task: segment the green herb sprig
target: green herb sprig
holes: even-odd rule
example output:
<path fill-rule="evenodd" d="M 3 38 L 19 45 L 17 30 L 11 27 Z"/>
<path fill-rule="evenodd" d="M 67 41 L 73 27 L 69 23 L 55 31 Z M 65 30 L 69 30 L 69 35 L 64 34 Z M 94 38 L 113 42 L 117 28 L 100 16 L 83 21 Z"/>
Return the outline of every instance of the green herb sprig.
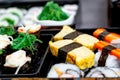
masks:
<path fill-rule="evenodd" d="M 0 26 L 0 34 L 3 35 L 5 34 L 10 36 L 14 34 L 15 34 L 14 26 L 10 26 L 6 27 Z"/>
<path fill-rule="evenodd" d="M 28 32 L 26 33 L 19 33 L 17 38 L 13 39 L 13 43 L 11 44 L 11 48 L 14 50 L 18 50 L 26 48 L 32 52 L 33 54 L 35 49 L 34 47 L 34 43 L 37 41 L 40 43 L 42 43 L 42 41 L 36 38 L 38 37 L 34 36 L 36 35 L 30 34 Z"/>
<path fill-rule="evenodd" d="M 47 3 L 44 7 L 42 11 L 38 16 L 38 19 L 41 20 L 50 20 L 61 21 L 67 19 L 69 17 L 66 13 L 62 11 L 61 7 L 56 3 L 55 3 L 52 1 L 51 1 Z"/>

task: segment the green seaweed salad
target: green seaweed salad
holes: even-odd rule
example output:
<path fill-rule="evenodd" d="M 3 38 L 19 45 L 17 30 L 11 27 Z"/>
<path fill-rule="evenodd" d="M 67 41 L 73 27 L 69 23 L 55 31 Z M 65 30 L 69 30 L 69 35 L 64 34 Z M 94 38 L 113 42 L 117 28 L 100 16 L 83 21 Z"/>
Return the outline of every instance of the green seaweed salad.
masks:
<path fill-rule="evenodd" d="M 50 20 L 59 21 L 66 20 L 69 16 L 64 12 L 62 10 L 60 6 L 52 1 L 51 1 L 47 3 L 44 7 L 42 11 L 38 16 L 38 19 L 41 20 Z"/>
<path fill-rule="evenodd" d="M 36 49 L 35 50 L 34 45 L 36 41 L 40 43 L 42 43 L 42 41 L 38 39 L 37 38 L 34 34 L 29 34 L 28 32 L 24 33 L 19 33 L 15 30 L 13 26 L 10 26 L 6 27 L 0 26 L 0 35 L 6 35 L 11 36 L 15 35 L 17 37 L 13 37 L 12 44 L 10 45 L 10 49 L 15 50 L 26 49 L 31 51 L 33 55 L 34 53 L 34 52 Z M 3 51 L 1 48 L 0 50 L 0 54 L 3 54 L 4 52 L 4 48 Z"/>

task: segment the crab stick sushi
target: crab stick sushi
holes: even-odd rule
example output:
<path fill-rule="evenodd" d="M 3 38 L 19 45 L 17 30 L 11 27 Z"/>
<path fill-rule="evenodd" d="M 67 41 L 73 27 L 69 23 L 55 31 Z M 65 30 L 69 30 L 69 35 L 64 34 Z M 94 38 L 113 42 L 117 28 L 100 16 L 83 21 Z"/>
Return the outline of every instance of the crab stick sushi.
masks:
<path fill-rule="evenodd" d="M 54 42 L 50 41 L 49 43 L 50 49 L 52 54 L 57 57 L 63 62 L 68 62 L 74 64 L 75 64 L 81 69 L 86 69 L 92 67 L 94 64 L 94 52 L 89 49 L 88 48 L 77 43 L 72 40 L 61 40 Z"/>
<path fill-rule="evenodd" d="M 98 42 L 99 40 L 93 36 L 92 36 L 88 34 L 82 33 L 75 30 L 68 26 L 63 26 L 62 30 L 54 36 L 54 41 L 65 39 L 70 39 L 74 41 L 87 47 L 92 50 L 94 50 L 94 43 Z"/>
<path fill-rule="evenodd" d="M 105 29 L 103 28 L 99 28 L 97 29 L 93 32 L 93 34 L 94 36 L 101 40 L 107 41 L 107 42 L 116 44 L 119 43 L 120 43 L 120 35 L 116 33 L 109 32 Z"/>
<path fill-rule="evenodd" d="M 95 46 L 98 50 L 98 51 L 95 55 L 95 66 L 102 66 L 115 67 L 120 67 L 119 65 L 120 61 L 119 58 L 120 60 L 120 49 L 117 48 L 104 41 L 100 41 L 96 43 L 95 42 Z"/>
<path fill-rule="evenodd" d="M 120 60 L 116 57 L 113 55 L 111 55 L 108 53 L 105 54 L 105 53 L 99 50 L 97 50 L 99 51 L 95 53 L 95 65 L 93 66 L 98 67 L 96 66 L 102 67 L 106 66 L 112 68 L 119 68 L 120 66 Z"/>
<path fill-rule="evenodd" d="M 79 78 L 84 76 L 84 72 L 82 71 L 75 65 L 67 63 L 58 63 L 53 65 L 48 73 L 47 77 L 50 78 Z"/>
<path fill-rule="evenodd" d="M 96 43 L 95 44 L 94 46 L 98 49 L 103 51 L 103 50 L 110 53 L 110 54 L 115 56 L 120 59 L 120 49 L 117 48 L 111 45 L 108 45 L 110 44 L 104 41 L 100 41 Z"/>

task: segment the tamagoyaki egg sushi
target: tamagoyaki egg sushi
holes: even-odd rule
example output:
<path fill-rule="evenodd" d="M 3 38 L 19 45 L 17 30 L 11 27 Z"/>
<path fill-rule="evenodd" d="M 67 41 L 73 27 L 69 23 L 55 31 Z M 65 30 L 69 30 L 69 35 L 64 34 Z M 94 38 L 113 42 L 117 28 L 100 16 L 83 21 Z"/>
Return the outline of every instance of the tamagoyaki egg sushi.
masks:
<path fill-rule="evenodd" d="M 63 26 L 62 30 L 55 35 L 54 37 L 54 41 L 65 39 L 70 39 L 74 41 L 87 47 L 92 50 L 94 50 L 94 43 L 98 42 L 99 40 L 93 36 L 85 33 L 79 32 L 73 29 L 69 26 L 65 26 L 67 25 Z"/>
<path fill-rule="evenodd" d="M 88 48 L 84 46 L 81 46 L 83 45 L 77 43 L 72 40 L 67 40 L 67 39 L 65 40 L 59 40 L 54 42 L 50 41 L 49 44 L 50 50 L 52 54 L 53 55 L 60 59 L 62 62 L 68 62 L 74 64 L 75 64 L 81 69 L 86 69 L 92 67 L 94 64 L 94 58 L 95 56 L 93 51 Z"/>

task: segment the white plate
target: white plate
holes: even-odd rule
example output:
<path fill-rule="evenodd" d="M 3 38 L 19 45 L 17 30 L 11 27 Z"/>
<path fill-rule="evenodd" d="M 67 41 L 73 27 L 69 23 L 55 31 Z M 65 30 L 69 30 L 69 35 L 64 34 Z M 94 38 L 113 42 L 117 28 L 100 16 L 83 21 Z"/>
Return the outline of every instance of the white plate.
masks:
<path fill-rule="evenodd" d="M 66 13 L 68 13 L 66 14 L 70 17 L 68 19 L 61 21 L 47 20 L 38 20 L 37 16 L 40 14 L 37 14 L 34 18 L 35 22 L 36 22 L 42 25 L 43 26 L 59 26 L 68 25 L 72 25 L 74 22 L 74 20 L 76 12 L 66 10 L 62 8 L 62 10 Z M 42 10 L 41 9 L 41 11 L 42 11 Z M 40 13 L 41 13 L 41 12 L 40 11 Z"/>

